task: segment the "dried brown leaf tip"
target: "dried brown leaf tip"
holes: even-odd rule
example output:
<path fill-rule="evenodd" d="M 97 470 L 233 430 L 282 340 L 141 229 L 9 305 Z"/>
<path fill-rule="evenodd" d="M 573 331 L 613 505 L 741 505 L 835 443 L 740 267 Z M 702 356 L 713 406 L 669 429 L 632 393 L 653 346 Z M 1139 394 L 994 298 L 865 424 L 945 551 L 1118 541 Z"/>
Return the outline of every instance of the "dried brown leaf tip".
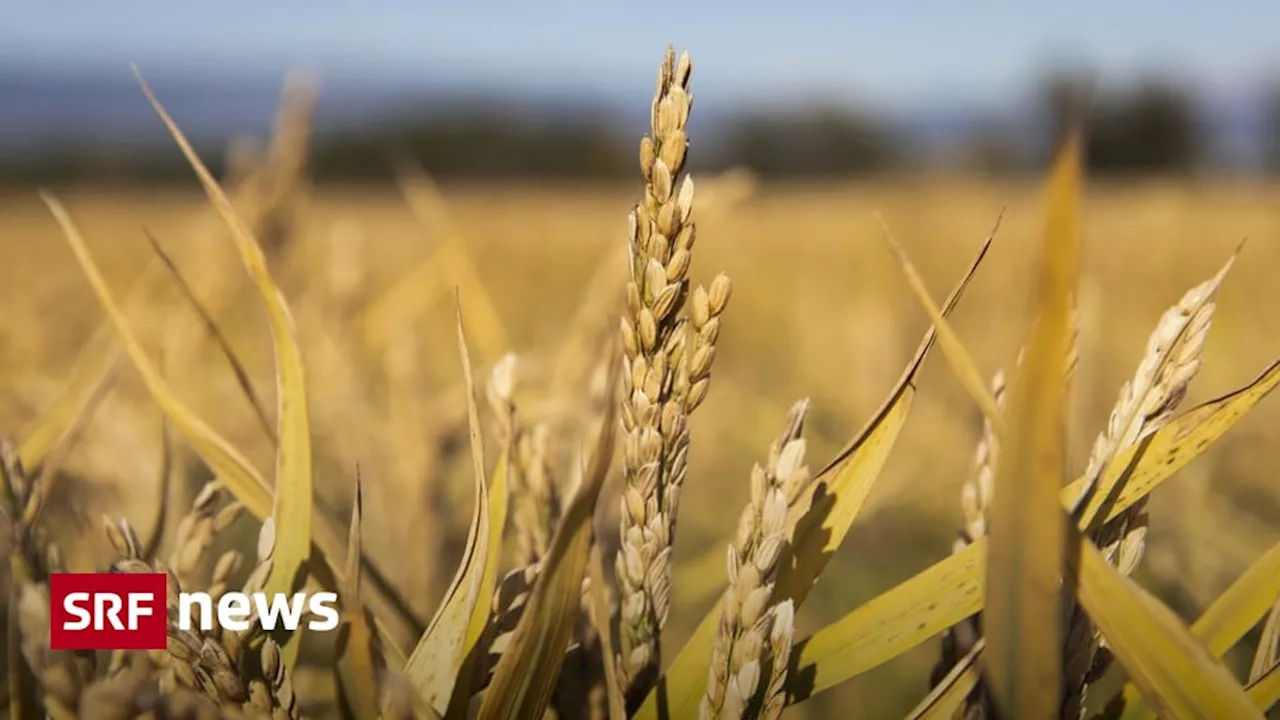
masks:
<path fill-rule="evenodd" d="M 660 68 L 651 113 L 651 133 L 640 142 L 640 166 L 645 183 L 644 198 L 631 212 L 628 223 L 630 274 L 626 288 L 626 306 L 621 323 L 624 363 L 621 415 L 624 432 L 623 473 L 626 481 L 620 523 L 621 546 L 615 561 L 621 596 L 619 675 L 634 696 L 650 687 L 658 666 L 658 640 L 671 606 L 671 552 L 680 492 L 685 478 L 689 449 L 688 416 L 706 397 L 722 313 L 730 295 L 729 278 L 719 275 L 709 288 L 695 290 L 691 304 L 688 276 L 696 234 L 692 219 L 694 184 L 683 172 L 688 148 L 686 129 L 692 103 L 689 85 L 692 65 L 686 52 L 678 58 L 670 47 Z"/>
<path fill-rule="evenodd" d="M 729 584 L 722 596 L 717 638 L 700 711 L 701 718 L 740 718 L 763 689 L 759 702 L 765 710 L 762 716 L 775 717 L 786 703 L 782 693 L 794 629 L 794 608 L 790 600 L 779 604 L 773 596 L 779 559 L 786 543 L 789 497 L 808 484 L 809 470 L 804 464 L 806 446 L 802 436 L 807 400 L 793 406 L 785 430 L 771 445 L 767 466 L 756 465 L 751 473 L 750 502 L 740 517 L 735 540 L 728 550 L 727 567 Z"/>

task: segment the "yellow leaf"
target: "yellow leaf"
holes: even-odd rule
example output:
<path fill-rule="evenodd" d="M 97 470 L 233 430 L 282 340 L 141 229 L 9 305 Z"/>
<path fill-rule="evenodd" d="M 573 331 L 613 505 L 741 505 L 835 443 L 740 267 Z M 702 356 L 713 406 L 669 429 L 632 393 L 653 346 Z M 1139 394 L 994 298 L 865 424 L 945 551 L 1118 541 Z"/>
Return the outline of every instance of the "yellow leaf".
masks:
<path fill-rule="evenodd" d="M 350 527 L 345 578 L 341 588 L 342 622 L 337 643 L 337 666 L 339 699 L 347 717 L 353 720 L 372 720 L 379 715 L 379 688 L 373 643 L 374 639 L 366 613 L 360 602 L 359 591 L 361 547 L 362 486 L 358 471 L 357 475 Z"/>
<path fill-rule="evenodd" d="M 50 194 L 42 193 L 42 198 L 61 227 L 75 256 L 148 390 L 171 422 L 182 434 L 206 463 L 248 510 L 261 519 L 270 515 L 272 500 L 265 481 L 244 456 L 185 406 L 173 393 L 145 352 L 111 293 L 104 278 L 89 254 L 84 239 L 60 202 Z"/>
<path fill-rule="evenodd" d="M 789 599 L 800 605 L 855 520 L 879 474 L 906 419 L 915 391 L 915 376 L 933 344 L 936 331 L 931 327 L 896 385 L 882 406 L 867 424 L 816 477 L 808 499 L 796 504 L 789 520 L 792 529 L 788 552 L 780 561 L 781 570 L 775 592 L 778 602 Z M 655 690 L 650 693 L 638 711 L 637 718 L 660 718 L 659 697 L 665 697 L 667 717 L 696 717 L 704 691 L 719 620 L 719 611 L 716 607 L 704 619 L 680 651 Z M 959 300 L 990 245 L 987 240 L 946 302 L 943 312 L 948 314 Z"/>
<path fill-rule="evenodd" d="M 791 702 L 799 702 L 859 675 L 915 647 L 982 609 L 982 596 L 986 567 L 986 542 L 984 538 L 869 601 L 801 642 L 793 650 L 793 665 L 788 677 L 788 692 Z"/>
<path fill-rule="evenodd" d="M 1276 544 L 1247 570 L 1205 610 L 1191 627 L 1192 633 L 1201 640 L 1213 655 L 1221 657 L 1253 628 L 1267 611 L 1280 591 L 1280 544 Z M 1125 718 L 1153 717 L 1150 708 L 1145 706 L 1136 686 L 1129 682 L 1123 689 Z M 1120 682 L 1111 675 L 1122 671 L 1113 666 L 1101 683 Z"/>
<path fill-rule="evenodd" d="M 1080 550 L 1078 565 L 1078 597 L 1091 619 L 1105 638 L 1108 646 L 1136 684 L 1148 704 L 1162 717 L 1193 718 L 1262 718 L 1261 714 L 1232 675 L 1170 610 L 1107 562 L 1095 545 L 1076 530 L 1071 540 Z"/>
<path fill-rule="evenodd" d="M 498 567 L 501 556 L 501 542 L 506 522 L 508 503 L 507 480 L 509 468 L 510 448 L 500 456 L 490 483 L 488 502 L 488 550 L 478 595 L 471 615 L 463 648 L 463 661 L 458 674 L 458 682 L 452 691 L 446 716 L 452 718 L 465 718 L 471 696 L 471 680 L 477 659 L 476 649 L 489 623 L 497 578 Z"/>
<path fill-rule="evenodd" d="M 893 659 L 984 608 L 982 595 L 986 572 L 986 542 L 984 538 L 875 598 L 800 643 L 793 652 L 793 670 L 789 673 L 788 690 L 793 702 L 801 701 Z M 1107 517 L 1114 517 L 1144 497 L 1201 453 L 1239 421 L 1280 383 L 1280 362 L 1276 362 L 1250 384 L 1230 394 L 1190 410 L 1138 444 L 1121 451 L 1106 473 L 1130 473 Z M 1059 501 L 1066 507 L 1078 497 L 1086 479 L 1080 478 L 1060 492 Z"/>
<path fill-rule="evenodd" d="M 914 293 L 928 314 L 937 334 L 938 342 L 954 372 L 972 399 L 976 402 L 986 418 L 997 430 L 997 436 L 1004 436 L 1004 418 L 974 361 L 932 297 L 914 265 L 893 235 L 883 217 L 877 214 L 882 229 L 881 236 L 892 252 Z M 1002 215 L 988 237 L 993 238 L 999 228 Z"/>
<path fill-rule="evenodd" d="M 1192 627 L 1193 632 L 1204 641 L 1211 652 L 1220 656 L 1237 643 L 1264 616 L 1280 594 L 1280 544 L 1276 544 L 1244 573 L 1206 609 Z"/>
<path fill-rule="evenodd" d="M 270 275 L 262 249 L 247 226 L 239 216 L 230 200 L 135 68 L 135 74 L 145 95 L 192 167 L 210 200 L 228 227 L 242 261 L 263 300 L 271 330 L 276 363 L 278 440 L 274 499 L 275 545 L 271 554 L 272 567 L 264 588 L 265 592 L 288 594 L 300 589 L 306 578 L 307 562 L 311 554 L 312 500 L 312 464 L 308 410 L 304 369 L 292 319 L 282 293 Z M 302 633 L 300 629 L 291 633 L 281 649 L 285 662 L 291 664 L 296 657 Z"/>
<path fill-rule="evenodd" d="M 84 407 L 103 384 L 107 382 L 110 372 L 121 355 L 121 346 L 112 322 L 108 320 L 95 330 L 81 350 L 71 376 L 56 401 L 41 417 L 35 426 L 24 432 L 19 453 L 24 466 L 34 471 L 59 442 L 83 411 Z M 158 260 L 151 260 L 125 296 L 123 313 L 136 308 L 148 300 L 147 291 L 162 269 Z"/>
<path fill-rule="evenodd" d="M 1246 688 L 1246 693 L 1255 706 L 1265 712 L 1275 705 L 1280 701 L 1280 663 L 1275 663 L 1268 670 L 1249 684 Z"/>
<path fill-rule="evenodd" d="M 986 643 L 985 638 L 980 638 L 966 655 L 962 658 L 908 716 L 906 720 L 941 720 L 955 718 L 964 706 L 966 699 L 976 686 L 981 678 L 981 655 Z"/>
<path fill-rule="evenodd" d="M 588 565 L 591 617 L 600 641 L 601 656 L 606 659 L 603 664 L 606 683 L 606 695 L 609 720 L 626 720 L 625 699 L 621 681 L 618 676 L 618 668 L 610 659 L 616 657 L 610 620 L 610 606 L 609 585 L 605 572 L 599 544 L 593 541 L 589 554 Z"/>
<path fill-rule="evenodd" d="M 441 714 L 447 713 L 456 682 L 466 685 L 469 677 L 463 673 L 470 648 L 480 637 L 488 617 L 506 512 L 505 462 L 501 463 L 494 477 L 497 503 L 492 507 L 484 473 L 483 439 L 476 402 L 474 380 L 459 306 L 457 317 L 457 333 L 466 389 L 474 477 L 475 507 L 462 559 L 440 608 L 408 659 L 405 672 L 426 702 Z"/>
<path fill-rule="evenodd" d="M 24 466 L 33 471 L 40 466 L 86 413 L 101 389 L 106 386 L 122 350 L 112 334 L 112 329 L 109 325 L 95 333 L 83 351 L 70 380 L 62 389 L 58 397 L 32 428 L 24 432 L 19 449 L 19 455 Z"/>
<path fill-rule="evenodd" d="M 248 372 L 233 349 L 229 340 L 221 330 L 209 309 L 201 302 L 175 263 L 155 237 L 144 227 L 144 234 L 156 255 L 168 271 L 184 298 L 196 313 L 210 338 L 214 341 L 231 368 L 242 391 L 245 395 L 263 431 L 273 444 L 277 443 L 276 431 L 269 419 L 269 414 L 254 387 Z"/>
<path fill-rule="evenodd" d="M 179 400 L 145 352 L 88 251 L 83 237 L 61 203 L 48 193 L 41 193 L 42 198 L 61 227 L 65 237 L 126 352 L 141 376 L 147 389 L 170 423 L 183 437 L 201 459 L 258 521 L 271 517 L 273 510 L 272 493 L 261 474 L 240 452 Z M 329 525 L 319 524 L 315 530 L 314 559 L 320 562 L 341 556 L 341 538 Z M 394 614 L 395 608 L 379 594 L 370 599 L 370 605 L 384 617 Z M 398 649 L 388 642 L 383 645 L 390 658 L 400 664 L 404 661 Z M 380 620 L 379 633 L 385 638 L 391 637 Z"/>
<path fill-rule="evenodd" d="M 1061 150 L 1049 182 L 1048 214 L 1032 336 L 1023 366 L 1011 388 L 1009 432 L 1001 441 L 1001 459 L 997 469 L 988 530 L 988 566 L 985 589 L 986 608 L 982 620 L 987 645 L 985 674 L 996 706 L 1008 717 L 1055 719 L 1060 711 L 1062 620 L 1060 583 L 1063 561 L 1063 517 L 1057 495 L 1064 481 L 1065 386 L 1062 379 L 1070 340 L 1070 298 L 1077 276 L 1080 173 L 1077 141 L 1072 136 Z"/>
<path fill-rule="evenodd" d="M 592 518 L 613 456 L 617 402 L 609 404 L 584 477 L 557 528 L 535 584 L 508 646 L 498 663 L 479 711 L 479 720 L 542 719 L 562 669 L 565 652 L 581 602 L 582 583 L 593 538 Z M 613 397 L 619 363 L 615 360 L 611 365 L 608 396 Z"/>

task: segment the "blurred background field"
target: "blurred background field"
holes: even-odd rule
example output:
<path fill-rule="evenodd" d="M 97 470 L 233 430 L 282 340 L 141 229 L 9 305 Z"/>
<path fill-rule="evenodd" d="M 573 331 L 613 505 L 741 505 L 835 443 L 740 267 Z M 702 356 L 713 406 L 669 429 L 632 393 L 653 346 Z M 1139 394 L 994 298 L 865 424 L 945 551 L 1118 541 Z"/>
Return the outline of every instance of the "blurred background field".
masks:
<path fill-rule="evenodd" d="M 1145 75 L 1130 61 L 1112 84 L 1104 52 L 1099 75 L 1053 70 L 1018 87 L 1003 106 L 976 88 L 972 100 L 926 102 L 928 84 L 877 105 L 834 92 L 838 72 L 803 100 L 781 95 L 787 80 L 765 75 L 748 95 L 723 41 L 698 54 L 706 22 L 695 18 L 691 32 L 620 36 L 620 59 L 596 72 L 609 101 L 571 92 L 536 71 L 522 92 L 518 63 L 535 60 L 539 41 L 495 54 L 497 83 L 371 87 L 323 72 L 341 63 L 326 55 L 314 121 L 286 124 L 272 147 L 266 129 L 287 51 L 277 50 L 254 69 L 209 61 L 231 53 L 239 34 L 192 50 L 191 72 L 158 63 L 180 43 L 143 45 L 156 63 L 156 89 L 218 170 L 260 214 L 272 264 L 293 309 L 309 371 L 319 499 L 335 520 L 346 514 L 357 463 L 366 482 L 366 548 L 422 617 L 429 617 L 454 565 L 470 514 L 464 407 L 453 325 L 453 288 L 458 288 L 476 362 L 486 371 L 507 351 L 519 356 L 522 413 L 557 423 L 589 392 L 590 377 L 574 366 L 576 343 L 614 322 L 608 311 L 623 283 L 626 212 L 640 190 L 634 151 L 645 121 L 652 68 L 667 41 L 691 35 L 696 101 L 691 131 L 699 238 L 691 275 L 702 283 L 724 269 L 735 281 L 708 400 L 693 420 L 691 464 L 676 547 L 675 609 L 666 642 L 677 647 L 721 591 L 726 540 L 747 497 L 749 473 L 799 397 L 811 398 L 810 463 L 821 466 L 877 410 L 928 324 L 878 235 L 880 212 L 940 298 L 952 286 L 1003 210 L 1003 224 L 954 321 L 985 372 L 1012 367 L 1040 223 L 1039 175 L 1070 88 L 1095 87 L 1081 308 L 1081 364 L 1074 389 L 1071 470 L 1082 472 L 1090 445 L 1162 312 L 1249 239 L 1222 291 L 1203 366 L 1184 408 L 1249 382 L 1280 351 L 1280 254 L 1275 167 L 1280 112 L 1261 51 L 1228 67 L 1204 63 L 1199 44 L 1168 72 Z M 104 316 L 35 188 L 50 186 L 68 206 L 118 298 L 125 297 L 155 257 L 146 233 L 164 247 L 222 326 L 270 407 L 272 360 L 260 309 L 216 217 L 119 63 L 110 72 L 88 68 L 83 47 L 76 62 L 10 62 L 0 76 L 0 392 L 0 434 L 24 435 L 58 399 Z M 803 635 L 948 554 L 960 523 L 959 488 L 969 470 L 982 419 L 939 355 L 926 364 L 914 412 L 868 507 L 799 618 Z M 1275 493 L 1280 408 L 1271 401 L 1155 495 L 1144 582 L 1189 619 L 1280 536 L 1280 497 Z M 97 516 L 118 513 L 149 529 L 161 501 L 181 509 L 204 471 L 192 464 L 169 471 L 184 479 L 162 500 L 164 437 L 159 413 L 125 360 L 65 463 L 58 510 L 84 541 L 79 562 L 91 564 Z M 272 450 L 232 374 L 169 275 L 158 274 L 129 315 L 180 396 L 264 468 Z M 815 716 L 881 717 L 904 711 L 921 696 L 937 650 L 932 643 L 805 706 Z M 396 183 L 393 161 L 409 158 L 431 173 L 407 188 Z M 118 40 L 99 48 L 102 65 L 125 52 Z M 23 26 L 34 35 L 52 26 L 33 14 Z M 610 56 L 595 42 L 582 51 L 591 60 Z M 549 60 L 554 68 L 572 66 L 570 54 Z M 318 20 L 306 38 L 332 32 Z"/>
<path fill-rule="evenodd" d="M 1005 205 L 1004 225 L 955 322 L 986 370 L 1009 365 L 1018 347 L 1008 328 L 1017 317 L 1028 268 L 1026 247 L 1038 232 L 1036 187 L 952 182 L 766 188 L 704 226 L 696 277 L 722 267 L 735 278 L 735 296 L 711 397 L 694 427 L 695 446 L 679 545 L 673 638 L 687 632 L 714 599 L 723 571 L 722 545 L 747 494 L 746 478 L 795 398 L 811 397 L 814 458 L 828 458 L 874 412 L 927 325 L 877 236 L 870 212 L 879 209 L 914 255 L 937 294 L 953 281 Z M 422 228 L 395 191 L 325 188 L 312 197 L 297 238 L 278 265 L 306 343 L 317 435 L 320 497 L 345 508 L 355 462 L 368 482 L 369 552 L 386 562 L 414 558 L 394 579 L 423 615 L 431 611 L 456 548 L 440 538 L 463 538 L 469 500 L 458 427 L 462 405 L 448 286 L 410 296 L 394 329 L 408 339 L 367 345 L 354 318 L 319 329 L 318 297 L 330 297 L 343 272 L 356 274 L 350 319 L 418 262 L 430 263 L 440 243 Z M 1267 192 L 1148 184 L 1095 190 L 1089 202 L 1082 358 L 1073 468 L 1082 471 L 1085 451 L 1163 308 L 1214 268 L 1244 236 L 1254 238 L 1222 294 L 1202 373 L 1188 401 L 1204 401 L 1249 380 L 1274 354 L 1280 291 L 1274 283 L 1276 221 Z M 524 384 L 536 395 L 600 264 L 615 256 L 628 188 L 508 186 L 459 187 L 445 193 L 453 220 L 475 265 L 477 285 L 441 274 L 440 283 L 461 282 L 464 313 L 479 327 L 477 293 L 490 294 L 506 345 L 484 348 L 476 330 L 477 362 L 492 363 L 500 350 L 519 353 Z M 947 554 L 959 520 L 958 492 L 970 464 L 981 419 L 939 357 L 926 366 L 918 405 L 870 507 L 802 618 L 810 628 L 828 621 Z M 1274 487 L 1276 409 L 1267 406 L 1154 497 L 1148 576 L 1174 606 L 1193 615 L 1280 534 Z M 12 194 L 0 213 L 6 244 L 2 425 L 11 433 L 32 425 L 55 398 L 102 315 L 52 222 L 30 194 Z M 80 189 L 64 196 L 118 293 L 125 293 L 152 255 L 141 227 L 163 240 L 191 278 L 220 276 L 233 287 L 225 325 L 265 396 L 270 398 L 270 346 L 228 243 L 212 243 L 192 262 L 198 228 L 216 227 L 200 195 L 114 191 Z M 149 528 L 159 494 L 161 417 L 126 365 L 69 461 L 67 494 L 95 515 L 118 512 Z M 264 467 L 271 453 L 225 362 L 197 330 L 174 347 L 171 316 L 191 313 L 171 289 L 135 316 L 181 395 Z M 887 697 L 873 675 L 846 688 L 870 711 L 909 704 L 932 648 L 882 671 L 900 675 Z M 332 358 L 332 334 L 355 359 L 354 368 Z M 554 413 L 533 399 L 527 411 Z"/>

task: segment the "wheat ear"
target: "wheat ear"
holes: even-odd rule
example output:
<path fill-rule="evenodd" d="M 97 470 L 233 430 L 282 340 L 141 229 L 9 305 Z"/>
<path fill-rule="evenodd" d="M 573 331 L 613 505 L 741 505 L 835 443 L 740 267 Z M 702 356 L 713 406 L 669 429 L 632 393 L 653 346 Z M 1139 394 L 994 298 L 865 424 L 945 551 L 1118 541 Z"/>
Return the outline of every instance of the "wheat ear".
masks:
<path fill-rule="evenodd" d="M 1171 418 L 1201 364 L 1201 357 L 1216 306 L 1213 298 L 1234 261 L 1234 255 L 1215 276 L 1187 291 L 1176 304 L 1164 313 L 1148 341 L 1144 355 L 1132 379 L 1122 386 L 1105 430 L 1098 435 L 1093 446 L 1085 475 L 1088 481 L 1086 493 L 1077 503 L 1078 511 L 1091 493 L 1098 492 L 1097 485 L 1107 465 L 1115 454 L 1164 426 Z M 1073 718 L 1082 715 L 1088 683 L 1102 672 L 1109 663 L 1109 654 L 1098 652 L 1102 641 L 1079 605 L 1069 604 L 1064 647 L 1064 693 L 1062 718 Z M 1110 562 L 1127 576 L 1140 562 L 1145 546 L 1148 517 L 1145 497 L 1119 515 L 1093 530 L 1093 539 Z"/>
<path fill-rule="evenodd" d="M 651 134 L 641 142 L 640 161 L 645 183 L 644 199 L 629 215 L 630 270 L 622 328 L 624 363 L 621 420 L 625 435 L 622 467 L 625 480 L 620 523 L 620 547 L 615 564 L 621 595 L 619 675 L 634 696 L 648 690 L 659 666 L 659 635 L 669 612 L 671 600 L 671 552 L 680 493 L 686 473 L 689 447 L 688 416 L 706 396 L 721 316 L 730 295 L 729 278 L 719 275 L 708 290 L 695 290 L 688 318 L 683 313 L 689 293 L 688 273 L 695 237 L 692 180 L 682 176 L 688 144 L 685 128 L 693 100 L 688 89 L 692 65 L 686 52 L 678 61 L 670 47 L 660 68 L 651 114 Z"/>
<path fill-rule="evenodd" d="M 791 409 L 785 431 L 773 441 L 766 466 L 754 465 L 750 481 L 750 501 L 740 517 L 734 541 L 728 549 L 727 564 L 729 583 L 721 598 L 718 630 L 700 713 L 701 718 L 742 717 L 758 691 L 767 653 L 772 649 L 775 660 L 767 685 L 769 697 L 765 699 L 765 707 L 771 706 L 774 694 L 781 691 L 790 644 L 791 607 L 782 612 L 781 622 L 777 624 L 773 594 L 778 562 L 787 539 L 788 489 L 808 483 L 810 470 L 804 464 L 806 445 L 801 433 L 809 402 L 801 400 Z M 775 638 L 786 647 L 773 647 Z"/>

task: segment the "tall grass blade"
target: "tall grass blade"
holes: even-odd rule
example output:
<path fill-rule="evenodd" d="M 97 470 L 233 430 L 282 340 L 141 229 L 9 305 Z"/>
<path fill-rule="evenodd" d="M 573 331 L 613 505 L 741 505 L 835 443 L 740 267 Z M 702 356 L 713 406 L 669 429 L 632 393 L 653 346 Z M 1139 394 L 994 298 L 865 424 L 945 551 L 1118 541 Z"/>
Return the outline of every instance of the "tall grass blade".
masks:
<path fill-rule="evenodd" d="M 1080 169 L 1078 141 L 1069 137 L 1056 160 L 1049 183 L 1047 221 L 1032 334 L 1026 358 L 1011 390 L 1009 434 L 1003 439 L 989 521 L 988 566 L 983 623 L 988 645 L 984 672 L 997 707 L 1008 717 L 1052 719 L 1058 716 L 1061 691 L 1062 612 L 1059 585 L 1063 564 L 1063 516 L 1057 496 L 1063 484 L 1065 467 L 1065 386 L 1062 380 L 1070 339 L 1070 298 L 1078 272 Z"/>
<path fill-rule="evenodd" d="M 211 312 L 196 296 L 193 290 L 170 257 L 152 234 L 144 229 L 145 234 L 163 265 L 180 287 L 184 296 L 194 309 L 236 376 L 238 385 L 252 408 L 265 434 L 275 447 L 279 445 L 276 430 L 269 419 L 269 413 L 255 389 L 247 369 L 214 319 Z M 362 555 L 362 562 L 368 572 L 367 578 L 381 594 L 376 601 L 385 604 L 421 631 L 422 624 L 418 622 L 413 611 L 368 557 Z M 322 524 L 312 530 L 324 538 L 336 537 L 327 526 Z M 317 496 L 316 509 L 323 512 L 326 508 Z M 336 543 L 322 541 L 328 548 L 336 548 Z M 287 120 L 293 116 L 287 111 L 283 118 Z M 316 517 L 321 524 L 324 518 Z"/>
<path fill-rule="evenodd" d="M 239 451 L 191 411 L 176 397 L 146 353 L 111 293 L 100 271 L 90 255 L 83 237 L 61 203 L 49 193 L 42 193 L 41 197 L 61 227 L 65 237 L 90 284 L 148 390 L 174 426 L 187 440 L 201 457 L 249 511 L 261 520 L 271 514 L 271 494 L 260 474 Z"/>
<path fill-rule="evenodd" d="M 491 540 L 501 537 L 502 525 L 493 528 L 494 523 L 505 523 L 505 463 L 501 464 L 493 483 L 502 492 L 496 518 L 491 513 L 489 489 L 485 480 L 483 440 L 475 394 L 474 379 L 459 305 L 457 316 L 457 336 L 467 395 L 470 441 L 472 450 L 475 507 L 462 559 L 440 607 L 427 630 L 419 640 L 408 660 L 405 671 L 426 702 L 442 714 L 447 712 L 456 682 L 464 686 L 468 684 L 466 678 L 460 676 L 468 656 L 468 644 L 473 645 L 482 632 L 496 577 L 496 561 L 500 548 Z M 476 617 L 482 618 L 476 630 Z"/>
<path fill-rule="evenodd" d="M 271 276 L 262 248 L 237 213 L 232 203 L 135 67 L 134 72 L 143 92 L 192 167 L 215 208 L 226 224 L 246 270 L 262 297 L 270 326 L 276 363 L 278 440 L 273 511 L 275 526 L 275 546 L 271 552 L 272 567 L 264 587 L 267 593 L 293 593 L 305 581 L 311 544 L 313 478 L 309 420 L 304 370 L 293 321 L 282 293 Z M 291 633 L 281 646 L 284 661 L 292 666 L 302 634 L 300 630 Z"/>
<path fill-rule="evenodd" d="M 70 379 L 53 404 L 39 419 L 34 426 L 24 432 L 19 447 L 19 455 L 24 466 L 33 471 L 42 466 L 47 458 L 90 410 L 93 404 L 102 397 L 104 387 L 109 386 L 121 356 L 121 347 L 109 322 L 94 334 L 84 349 Z"/>
<path fill-rule="evenodd" d="M 486 559 L 482 569 L 478 594 L 469 621 L 463 649 L 463 662 L 458 673 L 458 678 L 451 695 L 446 715 L 450 718 L 466 718 L 470 700 L 472 685 L 470 681 L 479 660 L 480 642 L 489 623 L 501 554 L 501 545 L 509 503 L 508 479 L 510 468 L 510 450 L 508 447 L 499 458 L 489 485 Z"/>
<path fill-rule="evenodd" d="M 228 363 L 236 377 L 238 385 L 248 400 L 257 420 L 266 435 L 273 443 L 277 442 L 276 430 L 269 418 L 269 414 L 254 387 L 248 372 L 210 312 L 199 299 L 175 263 L 154 235 L 144 227 L 144 234 L 153 250 L 176 283 L 188 303 L 197 314 L 211 339 L 215 342 L 224 358 Z"/>
<path fill-rule="evenodd" d="M 362 537 L 361 529 L 363 509 L 361 476 L 357 470 L 349 533 L 348 548 L 344 577 L 340 590 L 342 624 L 338 636 L 336 665 L 340 705 L 349 720 L 374 720 L 379 714 L 378 680 L 371 625 L 360 599 L 359 591 Z"/>
<path fill-rule="evenodd" d="M 889 228 L 883 217 L 877 213 L 876 217 L 881 226 L 881 236 L 893 254 L 913 291 L 929 316 L 937 333 L 938 343 L 956 375 L 984 415 L 996 429 L 998 436 L 1004 436 L 1004 417 L 987 387 L 987 383 L 958 336 L 937 305 L 919 273 Z M 999 228 L 1003 215 L 1002 213 L 989 235 L 988 242 L 993 239 Z"/>
<path fill-rule="evenodd" d="M 272 516 L 273 510 L 272 494 L 261 474 L 239 451 L 178 399 L 147 355 L 106 284 L 105 280 L 88 252 L 83 237 L 61 203 L 49 193 L 41 193 L 42 198 L 62 228 L 64 235 L 115 331 L 152 397 L 169 421 L 234 496 L 260 521 Z M 342 556 L 342 539 L 326 525 L 316 527 L 314 559 L 319 561 Z M 385 619 L 399 611 L 379 593 L 368 600 L 379 614 L 379 633 L 384 637 L 391 637 L 385 628 Z M 384 649 L 392 660 L 402 665 L 403 659 L 397 648 L 386 642 Z"/>
<path fill-rule="evenodd" d="M 488 621 L 501 553 L 501 542 L 505 530 L 508 505 L 507 475 L 509 470 L 510 448 L 504 448 L 487 489 L 488 514 L 486 520 L 487 534 L 480 579 L 479 593 L 468 624 L 465 647 L 468 653 L 479 640 Z M 464 330 L 461 300 L 455 296 L 456 326 L 461 361 L 464 368 L 464 377 L 467 394 L 468 426 L 473 466 L 477 483 L 484 483 L 486 465 L 483 440 L 483 431 L 479 415 L 472 365 Z"/>

